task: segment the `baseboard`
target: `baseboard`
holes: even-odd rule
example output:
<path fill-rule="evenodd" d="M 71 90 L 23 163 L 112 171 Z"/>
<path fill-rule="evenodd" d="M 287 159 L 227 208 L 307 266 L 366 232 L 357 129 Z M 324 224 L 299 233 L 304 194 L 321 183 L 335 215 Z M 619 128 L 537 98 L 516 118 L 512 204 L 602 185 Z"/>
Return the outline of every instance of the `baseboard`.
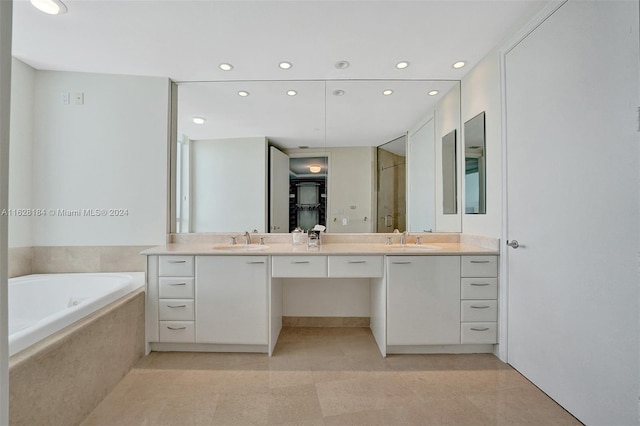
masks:
<path fill-rule="evenodd" d="M 282 316 L 282 326 L 285 327 L 370 327 L 370 317 L 309 317 L 289 316 Z"/>

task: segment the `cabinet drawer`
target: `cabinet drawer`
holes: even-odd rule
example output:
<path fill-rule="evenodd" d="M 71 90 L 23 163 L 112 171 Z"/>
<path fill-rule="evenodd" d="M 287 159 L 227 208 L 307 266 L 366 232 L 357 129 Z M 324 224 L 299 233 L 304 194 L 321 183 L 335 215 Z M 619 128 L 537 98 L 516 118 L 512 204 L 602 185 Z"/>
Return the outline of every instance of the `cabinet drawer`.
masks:
<path fill-rule="evenodd" d="M 470 323 L 461 323 L 461 344 L 492 344 L 497 343 L 497 322 L 472 322 Z"/>
<path fill-rule="evenodd" d="M 160 342 L 178 342 L 176 343 L 184 342 L 188 343 L 195 342 L 195 321 L 160 321 Z"/>
<path fill-rule="evenodd" d="M 181 298 L 191 299 L 194 298 L 194 278 L 168 277 L 159 278 L 159 298 L 174 298 L 176 299 Z"/>
<path fill-rule="evenodd" d="M 160 299 L 159 304 L 159 320 L 192 321 L 195 319 L 194 314 L 194 299 Z"/>
<path fill-rule="evenodd" d="M 328 277 L 383 277 L 383 256 L 328 256 Z"/>
<path fill-rule="evenodd" d="M 497 278 L 461 278 L 461 299 L 497 299 Z"/>
<path fill-rule="evenodd" d="M 327 277 L 327 256 L 274 256 L 272 259 L 272 277 L 297 277 L 301 278 L 312 277 Z"/>
<path fill-rule="evenodd" d="M 468 322 L 486 322 L 497 321 L 497 300 L 463 300 L 461 303 L 461 321 Z"/>
<path fill-rule="evenodd" d="M 194 256 L 159 256 L 159 276 L 181 276 L 194 277 Z"/>
<path fill-rule="evenodd" d="M 497 256 L 462 256 L 461 267 L 461 277 L 498 277 L 498 269 Z"/>

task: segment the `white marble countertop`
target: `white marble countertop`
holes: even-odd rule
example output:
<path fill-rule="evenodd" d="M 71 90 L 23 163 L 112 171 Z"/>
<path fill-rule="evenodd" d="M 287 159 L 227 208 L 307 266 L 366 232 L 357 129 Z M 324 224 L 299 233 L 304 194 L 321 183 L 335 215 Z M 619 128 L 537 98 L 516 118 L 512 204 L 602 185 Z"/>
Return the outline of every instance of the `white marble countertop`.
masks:
<path fill-rule="evenodd" d="M 145 250 L 140 254 L 147 255 L 499 255 L 499 250 L 464 243 L 454 242 L 441 243 L 437 242 L 429 242 L 418 245 L 412 242 L 405 245 L 395 244 L 387 245 L 383 243 L 332 243 L 322 244 L 317 247 L 307 247 L 306 243 L 302 245 L 293 245 L 289 243 L 268 243 L 264 245 L 255 244 L 247 245 L 240 243 L 233 245 L 225 243 L 196 242 L 192 243 L 173 243 L 155 247 Z"/>

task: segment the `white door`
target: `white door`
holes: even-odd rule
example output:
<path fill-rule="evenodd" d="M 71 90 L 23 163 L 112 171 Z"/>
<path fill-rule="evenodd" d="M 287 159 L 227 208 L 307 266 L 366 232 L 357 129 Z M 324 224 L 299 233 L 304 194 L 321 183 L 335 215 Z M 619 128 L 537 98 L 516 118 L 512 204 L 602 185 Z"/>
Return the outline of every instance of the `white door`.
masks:
<path fill-rule="evenodd" d="M 636 114 L 639 81 L 638 2 L 580 2 L 568 1 L 506 55 L 507 238 L 519 242 L 519 249 L 506 248 L 508 289 L 508 362 L 585 424 L 637 424 L 640 373 L 638 264 L 639 234 L 638 136 Z"/>
<path fill-rule="evenodd" d="M 407 143 L 407 159 L 408 165 L 407 174 L 408 198 L 407 196 L 408 223 L 407 230 L 411 232 L 432 232 L 435 228 L 435 145 L 434 122 L 433 117 L 413 134 L 409 136 Z"/>
<path fill-rule="evenodd" d="M 270 198 L 269 202 L 270 210 L 270 219 L 269 232 L 274 233 L 289 233 L 289 156 L 274 147 L 270 147 Z"/>

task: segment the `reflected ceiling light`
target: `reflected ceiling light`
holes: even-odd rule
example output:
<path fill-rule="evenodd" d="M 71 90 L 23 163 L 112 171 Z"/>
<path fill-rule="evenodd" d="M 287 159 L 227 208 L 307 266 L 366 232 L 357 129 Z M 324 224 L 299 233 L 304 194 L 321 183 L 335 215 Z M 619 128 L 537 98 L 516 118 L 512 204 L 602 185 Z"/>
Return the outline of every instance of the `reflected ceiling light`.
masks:
<path fill-rule="evenodd" d="M 337 63 L 336 61 L 335 67 L 338 69 L 345 69 L 349 67 L 350 65 L 351 64 L 347 61 L 338 61 Z"/>
<path fill-rule="evenodd" d="M 334 96 L 343 96 L 345 93 L 345 91 L 340 89 L 337 89 L 332 92 Z"/>
<path fill-rule="evenodd" d="M 238 91 L 238 95 L 242 97 L 246 97 L 249 96 L 249 92 L 245 91 Z"/>
<path fill-rule="evenodd" d="M 290 69 L 292 66 L 293 65 L 289 62 L 284 61 L 279 63 L 279 68 L 284 69 Z"/>
<path fill-rule="evenodd" d="M 401 61 L 396 64 L 396 68 L 399 69 L 404 69 L 408 67 L 409 66 L 409 62 L 405 61 Z"/>
<path fill-rule="evenodd" d="M 30 0 L 31 4 L 39 10 L 45 13 L 53 15 L 63 14 L 67 12 L 67 6 L 59 0 Z"/>
<path fill-rule="evenodd" d="M 224 71 L 229 71 L 233 69 L 233 66 L 231 64 L 227 63 L 221 63 L 219 66 L 220 69 Z"/>
<path fill-rule="evenodd" d="M 198 124 L 200 125 L 205 123 L 206 119 L 202 117 L 193 117 L 192 119 L 193 123 Z"/>
<path fill-rule="evenodd" d="M 459 69 L 465 66 L 466 64 L 466 62 L 464 61 L 459 61 L 455 63 L 451 66 L 455 69 Z"/>
<path fill-rule="evenodd" d="M 393 90 L 389 89 L 387 89 L 382 92 L 383 95 L 388 96 L 392 94 L 393 94 Z"/>
<path fill-rule="evenodd" d="M 434 96 L 438 94 L 440 92 L 437 90 L 432 90 L 428 92 L 429 97 L 430 96 Z"/>
<path fill-rule="evenodd" d="M 322 167 L 318 165 L 312 165 L 309 167 L 309 171 L 312 173 L 319 173 L 322 169 Z"/>
<path fill-rule="evenodd" d="M 297 91 L 293 90 L 289 90 L 286 92 L 288 96 L 295 96 L 297 95 Z"/>

